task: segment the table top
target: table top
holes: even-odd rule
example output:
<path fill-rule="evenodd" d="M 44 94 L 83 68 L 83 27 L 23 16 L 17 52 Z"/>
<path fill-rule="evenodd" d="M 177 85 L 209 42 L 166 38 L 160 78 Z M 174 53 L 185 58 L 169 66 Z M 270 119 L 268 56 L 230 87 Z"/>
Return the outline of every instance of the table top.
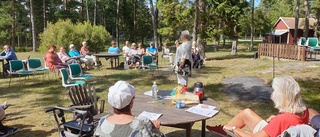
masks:
<path fill-rule="evenodd" d="M 208 119 L 213 117 L 206 117 L 188 112 L 184 110 L 196 105 L 186 105 L 186 107 L 181 109 L 176 108 L 175 105 L 169 105 L 171 101 L 170 99 L 164 99 L 163 103 L 147 103 L 148 101 L 152 101 L 152 97 L 145 95 L 141 93 L 136 93 L 135 99 L 134 100 L 134 104 L 132 110 L 133 115 L 137 116 L 144 111 L 155 113 L 162 113 L 162 116 L 158 119 L 161 123 L 161 125 L 174 125 L 195 122 Z M 203 104 L 215 106 L 215 110 L 220 111 L 220 107 L 218 103 L 212 99 L 208 98 L 205 100 L 203 100 Z M 164 92 L 169 92 L 170 94 L 170 91 L 161 91 Z M 218 113 L 213 116 L 217 115 Z"/>
<path fill-rule="evenodd" d="M 121 55 L 119 54 L 112 54 L 108 53 L 110 54 L 93 54 L 94 56 L 99 57 L 119 57 Z"/>

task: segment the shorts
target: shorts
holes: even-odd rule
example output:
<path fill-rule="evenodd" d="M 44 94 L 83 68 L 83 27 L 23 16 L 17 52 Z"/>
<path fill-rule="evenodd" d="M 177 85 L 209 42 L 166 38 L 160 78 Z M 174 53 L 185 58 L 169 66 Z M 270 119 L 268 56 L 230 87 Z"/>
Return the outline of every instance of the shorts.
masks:
<path fill-rule="evenodd" d="M 269 124 L 264 120 L 261 120 L 261 121 L 257 123 L 257 124 L 254 128 L 252 133 L 254 134 L 261 130 L 266 126 Z"/>
<path fill-rule="evenodd" d="M 315 115 L 315 117 L 314 115 L 310 121 L 310 124 L 311 126 L 317 128 L 315 129 L 319 129 L 320 127 L 320 115 Z"/>

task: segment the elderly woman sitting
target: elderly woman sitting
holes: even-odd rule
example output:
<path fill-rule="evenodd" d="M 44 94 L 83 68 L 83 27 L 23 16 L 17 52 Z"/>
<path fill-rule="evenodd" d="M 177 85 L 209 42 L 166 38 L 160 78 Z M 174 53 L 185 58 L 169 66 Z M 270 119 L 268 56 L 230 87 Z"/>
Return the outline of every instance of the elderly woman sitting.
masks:
<path fill-rule="evenodd" d="M 95 136 L 106 137 L 132 137 L 130 136 L 139 137 L 151 137 L 164 136 L 159 130 L 160 126 L 160 121 L 151 121 L 144 117 L 137 117 L 132 115 L 131 110 L 133 106 L 135 94 L 135 88 L 127 82 L 123 81 L 119 81 L 109 88 L 108 99 L 108 103 L 113 107 L 114 114 L 105 116 L 106 117 L 101 118 L 94 134 Z"/>
<path fill-rule="evenodd" d="M 276 108 L 279 110 L 279 114 L 270 116 L 267 120 L 264 120 L 254 112 L 250 109 L 246 109 L 237 114 L 233 119 L 223 126 L 207 126 L 208 130 L 215 133 L 226 136 L 227 134 L 226 132 L 232 133 L 240 137 L 244 136 L 271 137 L 276 137 L 291 126 L 295 126 L 301 124 L 307 124 L 315 118 L 316 111 L 312 109 L 308 109 L 302 100 L 300 93 L 300 88 L 297 82 L 293 78 L 288 76 L 278 77 L 274 78 L 272 86 L 274 90 L 271 96 Z M 253 132 L 248 132 L 241 129 L 246 126 Z"/>

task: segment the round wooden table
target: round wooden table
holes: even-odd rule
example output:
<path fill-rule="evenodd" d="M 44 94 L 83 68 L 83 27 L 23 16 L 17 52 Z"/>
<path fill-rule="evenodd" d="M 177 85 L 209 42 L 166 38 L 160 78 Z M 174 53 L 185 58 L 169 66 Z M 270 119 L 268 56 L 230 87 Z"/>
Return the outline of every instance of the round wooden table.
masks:
<path fill-rule="evenodd" d="M 175 105 L 169 105 L 171 101 L 170 99 L 164 99 L 163 102 L 155 103 L 147 103 L 151 101 L 152 101 L 152 97 L 138 93 L 136 93 L 136 94 L 132 111 L 133 115 L 137 116 L 144 111 L 155 113 L 160 113 L 163 115 L 158 119 L 161 123 L 161 125 L 166 126 L 180 128 L 186 129 L 186 135 L 187 137 L 191 137 L 191 131 L 192 127 L 195 122 L 202 121 L 202 137 L 205 137 L 205 132 L 206 120 L 213 117 L 218 114 L 218 113 L 211 117 L 207 117 L 187 112 L 185 110 L 196 105 L 186 105 L 186 107 L 181 109 L 176 108 Z M 212 99 L 208 98 L 207 97 L 204 101 L 203 99 L 203 104 L 214 106 L 216 107 L 215 110 L 220 111 L 220 107 L 218 103 Z M 166 92 L 170 93 L 170 91 L 161 90 L 157 93 L 162 93 Z"/>

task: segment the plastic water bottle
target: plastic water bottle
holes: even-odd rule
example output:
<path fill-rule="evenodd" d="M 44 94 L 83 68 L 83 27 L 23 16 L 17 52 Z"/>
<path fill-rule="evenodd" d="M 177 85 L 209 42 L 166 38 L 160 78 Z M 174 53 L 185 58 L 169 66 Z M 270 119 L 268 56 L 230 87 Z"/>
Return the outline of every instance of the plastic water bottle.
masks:
<path fill-rule="evenodd" d="M 157 82 L 153 82 L 152 89 L 152 98 L 155 100 L 157 100 L 157 95 L 158 89 L 156 83 Z"/>

